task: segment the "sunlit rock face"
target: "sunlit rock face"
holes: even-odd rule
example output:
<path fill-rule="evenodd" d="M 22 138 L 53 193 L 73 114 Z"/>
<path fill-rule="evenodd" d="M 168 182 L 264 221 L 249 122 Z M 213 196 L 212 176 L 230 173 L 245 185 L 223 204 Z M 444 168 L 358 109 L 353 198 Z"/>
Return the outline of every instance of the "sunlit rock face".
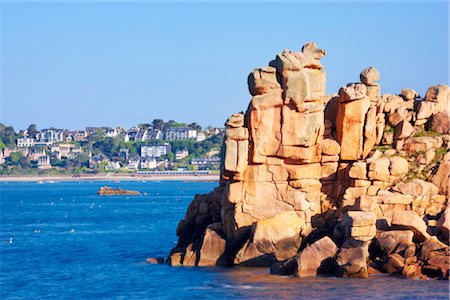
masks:
<path fill-rule="evenodd" d="M 326 76 L 320 60 L 326 53 L 314 43 L 306 43 L 300 52 L 285 50 L 265 67 L 254 69 L 248 77 L 248 88 L 252 97 L 246 112 L 231 115 L 225 123 L 226 131 L 222 149 L 222 158 L 219 187 L 207 194 L 197 195 L 189 206 L 185 218 L 178 224 L 177 233 L 179 240 L 168 260 L 170 264 L 196 266 L 231 265 L 272 266 L 273 272 L 303 276 L 331 273 L 340 276 L 366 278 L 372 269 L 393 270 L 406 276 L 422 276 L 421 266 L 428 263 L 408 257 L 405 251 L 382 251 L 379 245 L 388 243 L 385 232 L 396 231 L 414 232 L 414 241 L 407 241 L 419 250 L 422 243 L 434 235 L 448 244 L 448 224 L 447 211 L 450 155 L 446 155 L 450 139 L 441 114 L 448 113 L 449 89 L 445 84 L 431 87 L 423 100 L 413 89 L 405 89 L 398 95 L 380 93 L 379 72 L 372 66 L 361 71 L 359 83 L 350 83 L 340 89 L 337 94 L 325 96 Z M 314 249 L 319 249 L 322 257 L 307 265 L 305 257 L 313 256 Z M 440 132 L 428 131 L 432 128 L 439 128 Z M 448 255 L 448 251 L 441 251 L 439 255 Z M 396 247 L 400 247 L 402 241 L 396 241 Z"/>

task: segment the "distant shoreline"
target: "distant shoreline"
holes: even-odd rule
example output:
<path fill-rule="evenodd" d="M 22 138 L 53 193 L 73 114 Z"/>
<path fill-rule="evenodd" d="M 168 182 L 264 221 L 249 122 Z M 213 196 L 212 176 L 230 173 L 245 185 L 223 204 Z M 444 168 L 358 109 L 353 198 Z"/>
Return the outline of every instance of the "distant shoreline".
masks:
<path fill-rule="evenodd" d="M 0 176 L 0 182 L 23 182 L 68 181 L 219 181 L 219 174 L 201 175 L 135 175 L 113 174 L 108 175 L 104 174 L 100 175 L 83 175 L 76 177 L 69 175 L 61 175 L 29 176 Z"/>

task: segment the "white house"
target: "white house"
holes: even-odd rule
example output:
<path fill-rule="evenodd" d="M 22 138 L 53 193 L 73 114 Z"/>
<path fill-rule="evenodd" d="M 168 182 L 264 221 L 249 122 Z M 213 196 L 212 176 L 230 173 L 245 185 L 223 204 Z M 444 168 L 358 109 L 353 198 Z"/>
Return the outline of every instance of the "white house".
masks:
<path fill-rule="evenodd" d="M 113 138 L 119 135 L 120 134 L 120 130 L 117 128 L 113 129 L 109 129 L 105 132 L 104 136 L 107 137 Z"/>
<path fill-rule="evenodd" d="M 219 169 L 220 167 L 220 157 L 216 156 L 214 156 L 210 158 L 196 158 L 192 159 L 191 164 L 191 165 L 196 166 L 199 170 L 214 169 Z"/>
<path fill-rule="evenodd" d="M 189 153 L 188 150 L 185 149 L 183 150 L 176 151 L 175 158 L 177 160 L 184 159 L 182 158 L 188 157 Z"/>
<path fill-rule="evenodd" d="M 110 163 L 109 161 L 105 167 L 106 170 L 117 170 L 121 168 L 121 166 L 119 162 L 115 161 L 110 161 Z"/>
<path fill-rule="evenodd" d="M 173 127 L 166 130 L 164 135 L 166 140 L 182 140 L 195 139 L 197 136 L 197 131 L 193 129 L 191 129 L 187 127 Z"/>
<path fill-rule="evenodd" d="M 157 163 L 155 158 L 145 158 L 140 160 L 140 169 L 155 169 L 157 167 Z"/>
<path fill-rule="evenodd" d="M 38 158 L 38 168 L 41 169 L 47 169 L 51 168 L 50 160 L 49 156 L 45 155 L 47 156 L 42 156 Z"/>
<path fill-rule="evenodd" d="M 139 165 L 140 161 L 139 159 L 130 159 L 126 167 L 129 170 L 137 170 L 139 169 Z"/>
<path fill-rule="evenodd" d="M 205 140 L 206 138 L 206 137 L 205 133 L 201 132 L 197 133 L 196 141 L 199 142 L 201 142 Z"/>
<path fill-rule="evenodd" d="M 64 140 L 64 133 L 62 130 L 46 129 L 48 130 L 44 130 L 37 132 L 36 137 L 35 145 L 50 145 L 56 142 L 59 142 Z"/>
<path fill-rule="evenodd" d="M 17 145 L 19 148 L 24 147 L 30 147 L 35 145 L 35 140 L 32 138 L 27 138 L 23 137 L 25 138 L 19 138 L 17 141 Z"/>
<path fill-rule="evenodd" d="M 164 155 L 165 155 L 171 151 L 171 148 L 169 143 L 165 143 L 164 145 L 143 146 L 141 146 L 141 157 L 160 157 Z"/>

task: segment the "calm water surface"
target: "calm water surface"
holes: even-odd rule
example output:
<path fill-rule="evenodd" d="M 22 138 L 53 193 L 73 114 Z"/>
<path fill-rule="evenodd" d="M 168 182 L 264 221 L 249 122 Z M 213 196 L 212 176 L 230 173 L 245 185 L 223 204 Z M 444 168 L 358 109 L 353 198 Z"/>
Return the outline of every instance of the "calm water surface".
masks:
<path fill-rule="evenodd" d="M 66 299 L 70 298 L 85 299 L 99 298 L 132 299 L 152 298 L 159 299 L 221 299 L 225 298 L 254 299 L 270 298 L 277 299 L 312 299 L 317 298 L 342 299 L 448 299 L 449 283 L 445 281 L 412 281 L 383 276 L 374 277 L 368 280 L 329 278 L 296 279 L 269 275 L 267 269 L 225 268 L 171 268 L 165 265 L 149 265 L 144 263 L 146 257 L 166 257 L 176 242 L 175 230 L 178 222 L 184 215 L 188 204 L 195 194 L 211 191 L 217 183 L 205 182 L 61 182 L 40 184 L 36 183 L 0 183 L 0 299 Z M 137 197 L 118 196 L 110 197 L 99 197 L 96 193 L 101 185 L 138 190 L 148 195 Z"/>

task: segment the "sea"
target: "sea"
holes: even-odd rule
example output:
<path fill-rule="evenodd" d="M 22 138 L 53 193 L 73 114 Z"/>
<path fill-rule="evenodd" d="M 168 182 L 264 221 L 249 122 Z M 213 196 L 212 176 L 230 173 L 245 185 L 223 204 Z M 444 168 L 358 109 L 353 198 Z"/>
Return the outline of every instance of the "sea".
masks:
<path fill-rule="evenodd" d="M 152 265 L 145 262 L 148 257 L 167 257 L 172 247 L 176 245 L 176 228 L 195 194 L 208 192 L 216 186 L 216 182 L 150 181 L 83 181 L 63 182 L 0 182 L 0 299 L 449 299 L 449 281 L 431 280 L 427 281 L 402 279 L 383 275 L 374 276 L 368 279 L 346 279 L 330 277 L 321 277 L 306 279 L 270 275 L 267 268 L 219 267 L 170 267 L 166 265 Z M 103 185 L 141 191 L 142 196 L 97 196 L 97 190 Z"/>

